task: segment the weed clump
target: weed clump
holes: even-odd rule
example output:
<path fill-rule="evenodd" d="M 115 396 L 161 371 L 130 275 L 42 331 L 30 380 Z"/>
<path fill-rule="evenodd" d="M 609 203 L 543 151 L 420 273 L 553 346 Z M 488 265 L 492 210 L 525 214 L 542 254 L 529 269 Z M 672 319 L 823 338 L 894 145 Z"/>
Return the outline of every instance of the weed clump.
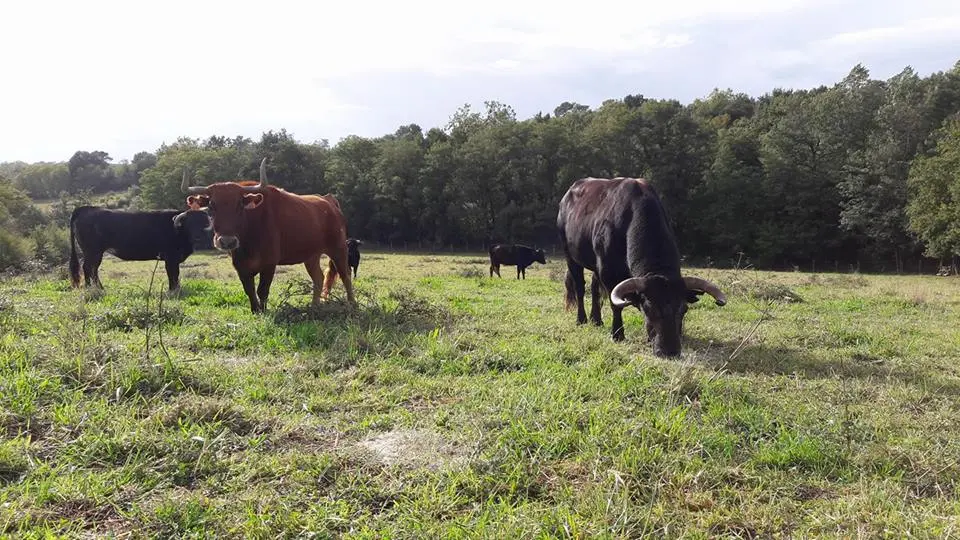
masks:
<path fill-rule="evenodd" d="M 159 312 L 153 308 L 144 304 L 118 306 L 95 316 L 94 321 L 104 330 L 118 330 L 124 332 L 129 332 L 135 329 L 144 329 L 150 326 L 156 326 L 162 324 L 168 324 L 181 325 L 185 319 L 185 314 L 180 306 L 164 306 L 163 310 Z"/>
<path fill-rule="evenodd" d="M 462 278 L 484 278 L 484 272 L 476 267 L 464 267 L 460 269 L 454 274 Z"/>

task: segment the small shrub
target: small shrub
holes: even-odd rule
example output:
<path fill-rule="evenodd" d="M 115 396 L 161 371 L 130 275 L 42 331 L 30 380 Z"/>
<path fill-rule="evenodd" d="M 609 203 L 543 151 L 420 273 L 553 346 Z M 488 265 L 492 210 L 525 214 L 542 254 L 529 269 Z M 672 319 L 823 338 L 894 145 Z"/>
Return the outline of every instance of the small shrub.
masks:
<path fill-rule="evenodd" d="M 30 258 L 29 243 L 12 232 L 5 230 L 0 230 L 0 270 L 4 271 L 17 269 L 23 266 Z"/>
<path fill-rule="evenodd" d="M 34 255 L 38 261 L 51 265 L 65 263 L 69 257 L 70 248 L 69 241 L 69 234 L 66 228 L 59 227 L 54 224 L 47 224 L 49 225 L 35 228 L 30 235 L 33 242 Z"/>

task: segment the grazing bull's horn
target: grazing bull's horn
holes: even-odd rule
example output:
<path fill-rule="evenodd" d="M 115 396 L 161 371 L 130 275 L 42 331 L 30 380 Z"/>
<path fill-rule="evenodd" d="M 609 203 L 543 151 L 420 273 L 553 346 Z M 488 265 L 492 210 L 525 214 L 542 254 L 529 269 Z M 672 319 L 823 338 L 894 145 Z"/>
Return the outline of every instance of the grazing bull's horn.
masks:
<path fill-rule="evenodd" d="M 723 292 L 714 284 L 704 279 L 695 277 L 687 276 L 683 278 L 687 288 L 691 290 L 702 291 L 714 297 L 717 305 L 722 306 L 726 305 L 727 299 Z"/>
<path fill-rule="evenodd" d="M 204 186 L 190 186 L 190 176 L 187 168 L 185 167 L 183 171 L 182 183 L 181 184 L 181 189 L 184 193 L 193 194 L 204 194 L 208 192 L 208 188 Z"/>
<path fill-rule="evenodd" d="M 616 285 L 610 294 L 611 303 L 617 307 L 623 307 L 634 303 L 625 298 L 626 295 L 633 293 L 641 293 L 645 290 L 647 283 L 646 278 L 629 278 Z"/>
<path fill-rule="evenodd" d="M 262 192 L 264 188 L 268 186 L 268 182 L 266 172 L 266 165 L 268 158 L 264 157 L 260 165 L 260 180 L 258 185 L 254 186 L 243 186 L 243 190 L 249 192 L 257 193 L 258 192 Z"/>

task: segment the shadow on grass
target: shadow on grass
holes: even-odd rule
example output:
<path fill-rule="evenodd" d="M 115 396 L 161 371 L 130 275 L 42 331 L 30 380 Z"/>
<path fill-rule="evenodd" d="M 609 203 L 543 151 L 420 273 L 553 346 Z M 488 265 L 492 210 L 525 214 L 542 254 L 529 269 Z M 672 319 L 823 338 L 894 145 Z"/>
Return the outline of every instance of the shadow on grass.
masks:
<path fill-rule="evenodd" d="M 267 309 L 266 317 L 286 334 L 301 349 L 313 349 L 327 359 L 320 361 L 322 371 L 347 367 L 366 355 L 391 355 L 403 351 L 410 343 L 411 338 L 433 332 L 437 329 L 449 327 L 453 321 L 451 313 L 444 307 L 416 294 L 411 288 L 393 289 L 385 298 L 362 292 L 358 293 L 358 307 L 353 307 L 337 294 L 332 294 L 328 301 L 315 305 L 308 302 L 292 304 L 288 294 L 275 307 Z M 310 285 L 304 284 L 306 290 Z"/>
<path fill-rule="evenodd" d="M 926 390 L 946 395 L 960 396 L 960 382 L 949 380 L 937 379 L 915 369 L 894 368 L 879 359 L 857 355 L 845 359 L 825 358 L 795 348 L 758 345 L 745 345 L 733 359 L 729 359 L 740 344 L 740 340 L 708 340 L 687 335 L 684 339 L 684 351 L 695 351 L 712 367 L 724 369 L 732 373 L 774 375 L 795 375 L 802 378 L 811 379 L 839 378 L 844 379 L 887 379 L 921 387 Z"/>

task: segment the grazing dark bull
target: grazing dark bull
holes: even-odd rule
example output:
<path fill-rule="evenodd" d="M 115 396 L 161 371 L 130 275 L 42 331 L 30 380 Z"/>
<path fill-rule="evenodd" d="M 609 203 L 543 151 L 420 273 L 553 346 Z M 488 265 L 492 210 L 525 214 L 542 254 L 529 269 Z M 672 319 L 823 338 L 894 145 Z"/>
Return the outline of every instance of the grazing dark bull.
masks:
<path fill-rule="evenodd" d="M 347 264 L 346 221 L 334 195 L 298 195 L 268 184 L 265 157 L 260 164 L 260 181 L 220 182 L 201 187 L 190 187 L 189 172 L 184 170 L 181 188 L 190 195 L 187 199 L 187 206 L 206 208 L 212 218 L 214 233 L 214 247 L 229 253 L 254 313 L 262 312 L 265 308 L 277 265 L 303 264 L 313 282 L 313 301 L 315 305 L 327 297 L 339 273 L 342 279 L 349 303 L 356 306 L 351 276 Z M 325 253 L 329 258 L 326 274 L 321 267 L 321 258 Z M 255 277 L 260 274 L 259 284 L 255 286 Z"/>
<path fill-rule="evenodd" d="M 77 255 L 78 245 L 83 255 L 83 273 L 86 286 L 94 285 L 103 288 L 99 275 L 99 268 L 104 253 L 108 252 L 123 260 L 164 260 L 170 291 L 176 293 L 179 288 L 179 266 L 194 250 L 194 243 L 202 240 L 205 230 L 209 230 L 210 222 L 208 215 L 204 211 L 189 210 L 185 212 L 170 210 L 135 212 L 116 211 L 94 206 L 80 206 L 73 211 L 70 221 L 70 249 L 69 268 L 72 286 L 77 287 L 80 283 L 80 262 Z"/>
<path fill-rule="evenodd" d="M 360 261 L 361 256 L 359 250 L 359 246 L 362 245 L 362 241 L 350 237 L 347 241 L 348 255 L 348 265 L 352 268 L 353 276 L 355 279 Z"/>
<path fill-rule="evenodd" d="M 624 339 L 622 309 L 632 304 L 644 313 L 648 338 L 657 356 L 678 356 L 681 351 L 682 326 L 688 303 L 696 302 L 700 294 L 707 293 L 714 297 L 717 305 L 723 306 L 727 299 L 717 286 L 701 278 L 681 276 L 679 251 L 666 212 L 655 190 L 642 179 L 624 178 L 605 179 L 585 178 L 573 183 L 560 202 L 557 223 L 568 266 L 566 281 L 566 305 L 569 310 L 576 303 L 578 324 L 585 324 L 584 296 L 585 292 L 584 269 L 592 270 L 591 295 L 592 299 L 591 320 L 595 325 L 602 325 L 600 288 L 609 291 L 613 316 L 612 337 L 616 342 Z"/>
<path fill-rule="evenodd" d="M 521 278 L 525 279 L 525 269 L 530 266 L 535 262 L 545 264 L 545 256 L 542 249 L 534 249 L 524 245 L 514 244 L 494 244 L 489 248 L 490 264 L 490 278 L 495 272 L 500 278 L 500 265 L 516 265 L 517 269 L 517 279 Z"/>

